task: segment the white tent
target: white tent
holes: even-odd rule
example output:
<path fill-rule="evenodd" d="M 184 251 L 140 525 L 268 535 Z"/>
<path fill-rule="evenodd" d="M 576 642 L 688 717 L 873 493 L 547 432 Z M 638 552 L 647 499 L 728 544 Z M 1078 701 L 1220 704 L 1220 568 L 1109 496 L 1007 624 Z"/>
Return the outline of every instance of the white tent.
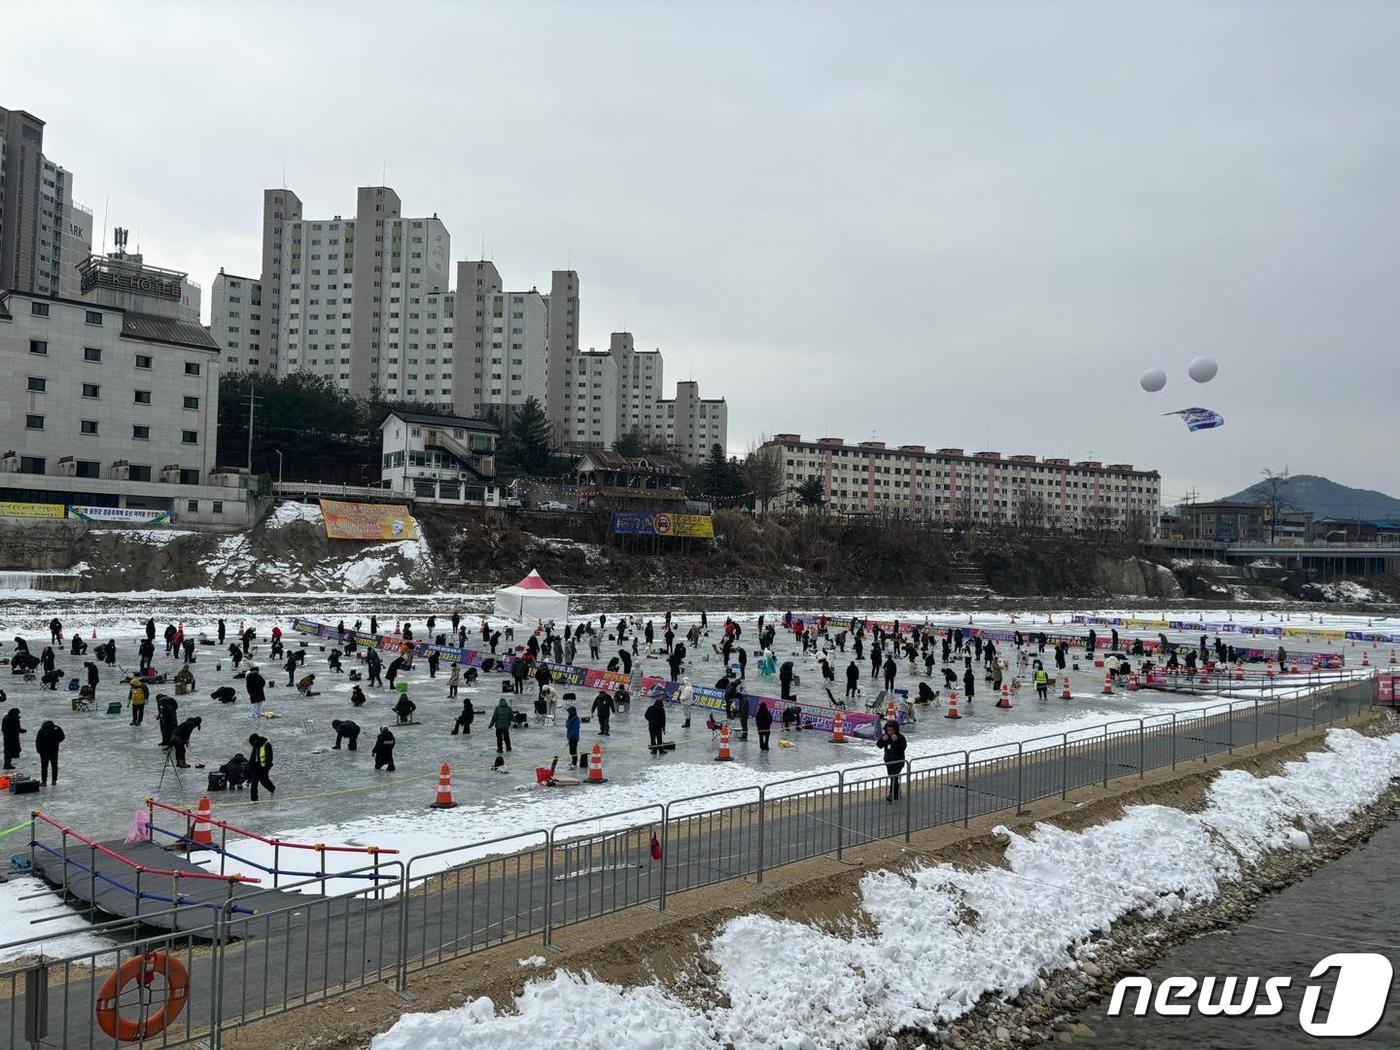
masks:
<path fill-rule="evenodd" d="M 537 571 L 532 570 L 526 577 L 514 585 L 497 589 L 495 593 L 495 614 L 524 623 L 553 620 L 561 624 L 567 620 L 569 601 L 567 595 L 552 589 Z"/>

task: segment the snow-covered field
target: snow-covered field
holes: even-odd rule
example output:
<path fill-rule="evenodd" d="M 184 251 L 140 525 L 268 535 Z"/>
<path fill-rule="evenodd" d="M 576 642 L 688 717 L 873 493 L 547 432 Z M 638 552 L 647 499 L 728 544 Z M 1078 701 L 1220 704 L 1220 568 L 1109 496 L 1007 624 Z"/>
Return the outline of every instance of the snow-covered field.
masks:
<path fill-rule="evenodd" d="M 816 927 L 752 914 L 729 921 L 702 951 L 718 968 L 714 989 L 623 987 L 560 971 L 528 983 L 508 1011 L 483 998 L 451 1011 L 406 1016 L 372 1043 L 373 1050 L 456 1050 L 479 1046 L 533 1050 L 567 1032 L 587 1032 L 590 1044 L 629 1050 L 737 1046 L 797 1050 L 859 1046 L 905 1028 L 933 1029 L 966 1014 L 985 993 L 1008 998 L 1036 985 L 1042 973 L 1074 967 L 1094 955 L 1093 938 L 1130 913 L 1161 919 L 1210 900 L 1268 851 L 1310 848 L 1309 830 L 1334 827 L 1373 803 L 1400 772 L 1400 735 L 1373 739 L 1348 730 L 1332 730 L 1326 747 L 1266 778 L 1233 769 L 1217 776 L 1200 813 L 1159 806 L 1133 807 L 1117 820 L 1076 833 L 1041 825 L 1025 837 L 1004 829 L 1008 867 L 966 871 L 945 865 L 871 874 L 862 881 L 862 905 L 870 921 L 864 932 L 845 936 Z M 728 997 L 728 1005 L 695 1005 L 717 1001 L 717 992 Z"/>

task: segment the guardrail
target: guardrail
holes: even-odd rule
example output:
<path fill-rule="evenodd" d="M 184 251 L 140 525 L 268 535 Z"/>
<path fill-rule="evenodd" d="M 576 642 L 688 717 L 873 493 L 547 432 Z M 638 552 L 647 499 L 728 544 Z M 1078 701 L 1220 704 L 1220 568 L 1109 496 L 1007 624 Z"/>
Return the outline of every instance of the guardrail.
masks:
<path fill-rule="evenodd" d="M 171 1047 L 198 1041 L 217 1049 L 228 1030 L 374 983 L 391 981 L 403 992 L 411 974 L 496 946 L 537 938 L 548 947 L 559 928 L 644 905 L 663 910 L 674 893 L 747 877 L 761 883 L 772 869 L 822 856 L 841 858 L 850 848 L 995 814 L 1018 811 L 1031 802 L 1185 763 L 1208 763 L 1211 757 L 1350 718 L 1375 703 L 1378 681 L 1373 675 L 1280 699 L 1234 701 L 1185 712 L 1126 719 L 1008 744 L 914 758 L 895 770 L 876 762 L 579 819 L 480 843 L 461 844 L 384 865 L 397 870 L 397 897 L 385 900 L 378 882 L 348 894 L 308 898 L 288 907 L 238 917 L 220 909 L 208 927 L 1 969 L 0 1032 L 9 1029 L 12 1046 L 34 1037 L 41 1020 L 59 1017 L 65 1047 L 114 1045 L 93 1027 L 94 984 L 113 963 L 162 951 L 187 955 L 193 989 L 183 1025 L 151 1035 L 148 1041 Z M 41 953 L 55 934 L 7 945 Z M 302 885 L 355 875 L 354 871 L 319 874 Z M 196 936 L 212 945 L 207 953 L 192 950 Z M 47 1009 L 25 1011 L 30 1002 L 42 1002 Z M 115 923 L 92 932 L 128 929 Z"/>

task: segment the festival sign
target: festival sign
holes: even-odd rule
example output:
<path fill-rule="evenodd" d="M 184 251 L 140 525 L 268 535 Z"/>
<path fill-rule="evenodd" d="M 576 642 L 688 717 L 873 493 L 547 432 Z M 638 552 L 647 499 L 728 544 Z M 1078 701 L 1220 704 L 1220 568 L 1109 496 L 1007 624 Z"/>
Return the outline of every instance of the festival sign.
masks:
<path fill-rule="evenodd" d="M 618 511 L 613 513 L 613 535 L 665 536 L 687 538 L 714 539 L 713 520 L 710 515 L 683 514 L 666 512 L 646 512 Z"/>
<path fill-rule="evenodd" d="M 320 504 L 325 524 L 327 538 L 372 541 L 399 541 L 416 540 L 420 536 L 418 528 L 407 506 L 400 504 L 367 504 L 321 499 Z"/>
<path fill-rule="evenodd" d="M 66 514 L 66 508 L 64 504 L 13 502 L 0 502 L 0 516 L 35 518 L 64 518 Z"/>
<path fill-rule="evenodd" d="M 134 508 L 73 505 L 68 508 L 68 518 L 92 522 L 106 522 L 136 525 L 150 525 L 163 524 L 170 521 L 170 512 L 166 510 Z"/>

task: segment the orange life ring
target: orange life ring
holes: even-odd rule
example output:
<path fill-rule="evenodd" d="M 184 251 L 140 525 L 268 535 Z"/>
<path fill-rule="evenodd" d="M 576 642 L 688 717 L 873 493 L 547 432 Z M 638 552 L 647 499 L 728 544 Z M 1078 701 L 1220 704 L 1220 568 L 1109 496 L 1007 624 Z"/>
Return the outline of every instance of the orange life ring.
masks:
<path fill-rule="evenodd" d="M 99 992 L 96 1002 L 96 1015 L 100 1027 L 109 1036 L 123 1042 L 134 1042 L 159 1033 L 179 1016 L 188 997 L 188 973 L 178 959 L 163 952 L 155 951 L 129 959 L 109 975 Z M 135 979 L 144 987 L 149 987 L 157 973 L 164 976 L 167 988 L 165 1005 L 140 1021 L 122 1017 L 118 1011 L 118 999 L 123 989 Z"/>

